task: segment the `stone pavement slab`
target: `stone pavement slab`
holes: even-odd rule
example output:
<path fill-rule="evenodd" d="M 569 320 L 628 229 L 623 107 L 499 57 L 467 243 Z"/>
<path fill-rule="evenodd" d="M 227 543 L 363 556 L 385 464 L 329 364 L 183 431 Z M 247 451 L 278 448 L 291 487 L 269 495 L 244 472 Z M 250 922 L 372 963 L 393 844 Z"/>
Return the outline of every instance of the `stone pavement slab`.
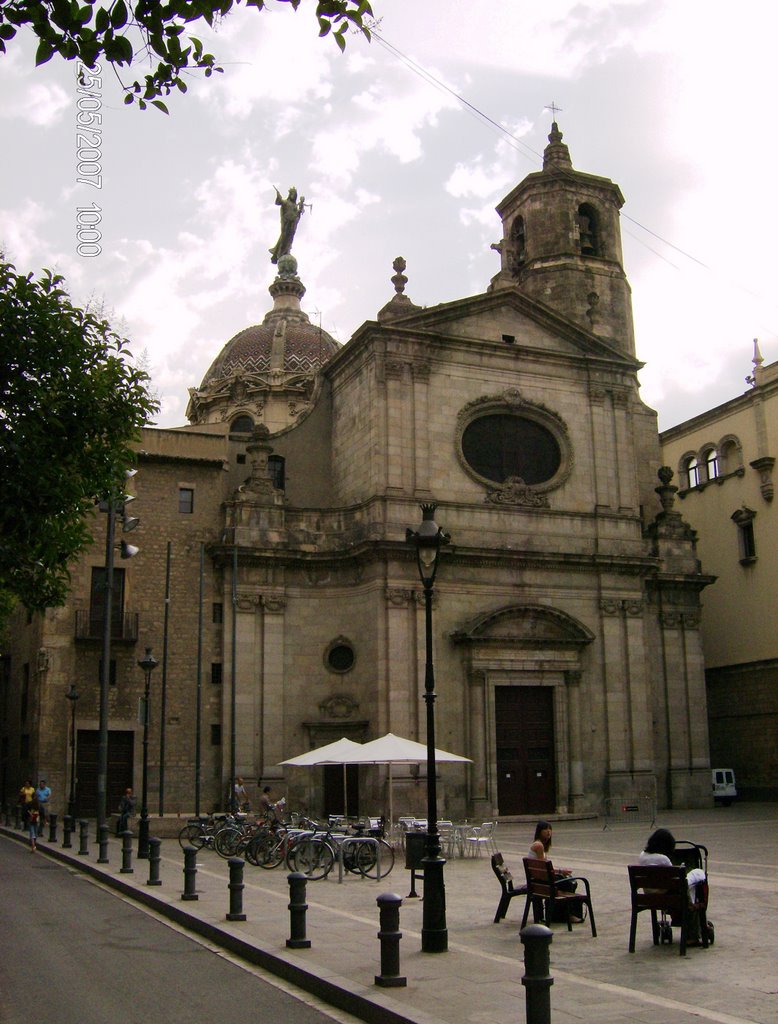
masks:
<path fill-rule="evenodd" d="M 122 874 L 119 842 L 111 839 L 108 865 L 97 865 L 94 841 L 87 858 L 57 846 L 42 853 L 62 859 L 184 925 L 366 1021 L 421 1024 L 488 1024 L 525 1019 L 523 948 L 518 934 L 524 900 L 513 900 L 506 921 L 492 924 L 500 890 L 487 857 L 450 860 L 445 866 L 449 952 L 429 955 L 420 951 L 422 901 L 404 899 L 401 911 L 401 973 L 407 977 L 407 988 L 385 990 L 373 985 L 380 968 L 376 896 L 388 891 L 407 897 L 410 876 L 398 862 L 392 874 L 378 883 L 350 876 L 338 885 L 336 870 L 328 879 L 307 885 L 307 950 L 286 949 L 289 928 L 287 871 L 245 868 L 243 900 L 246 922 L 228 922 L 228 864 L 209 850 L 198 853 L 197 902 L 183 902 L 183 854 L 174 839 L 162 841 L 161 887 L 148 887 L 148 862 L 135 860 L 133 875 Z M 778 945 L 775 926 L 778 894 L 778 805 L 743 804 L 709 811 L 663 812 L 655 825 L 671 828 L 676 836 L 709 847 L 710 915 L 716 926 L 716 944 L 708 950 L 693 948 L 681 959 L 676 943 L 654 948 L 647 914 L 639 918 L 635 954 L 628 954 L 629 894 L 626 865 L 635 859 L 650 830 L 650 823 L 624 824 L 605 830 L 598 821 L 565 822 L 555 826 L 553 860 L 590 878 L 598 935 L 593 939 L 587 922 L 568 933 L 564 925 L 554 925 L 551 952 L 551 1002 L 553 1023 L 645 1024 L 774 1024 L 778 1019 Z M 517 878 L 533 831 L 529 824 L 499 824 L 496 842 Z M 2 831 L 21 840 L 22 834 L 7 828 Z"/>

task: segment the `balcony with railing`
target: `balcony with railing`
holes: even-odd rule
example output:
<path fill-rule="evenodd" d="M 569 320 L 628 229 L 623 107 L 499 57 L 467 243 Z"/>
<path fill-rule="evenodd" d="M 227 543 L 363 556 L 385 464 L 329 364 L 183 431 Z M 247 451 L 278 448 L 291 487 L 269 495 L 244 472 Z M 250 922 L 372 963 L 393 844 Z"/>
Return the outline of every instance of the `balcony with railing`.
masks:
<path fill-rule="evenodd" d="M 75 640 L 83 642 L 98 642 L 102 640 L 104 617 L 98 614 L 92 609 L 77 609 L 75 623 Z M 135 644 L 138 638 L 138 632 L 139 616 L 137 612 L 126 612 L 120 615 L 112 615 L 111 630 L 111 639 L 115 643 Z"/>

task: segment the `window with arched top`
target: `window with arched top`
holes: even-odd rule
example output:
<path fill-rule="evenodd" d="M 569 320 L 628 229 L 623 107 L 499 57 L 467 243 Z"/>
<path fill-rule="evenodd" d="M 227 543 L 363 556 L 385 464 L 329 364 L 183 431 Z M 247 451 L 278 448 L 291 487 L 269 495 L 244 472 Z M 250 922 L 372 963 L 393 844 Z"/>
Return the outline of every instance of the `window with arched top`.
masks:
<path fill-rule="evenodd" d="M 742 448 L 739 441 L 736 437 L 730 436 L 725 438 L 720 442 L 718 447 L 719 461 L 719 470 L 720 474 L 727 474 L 732 473 L 739 469 L 742 465 Z"/>
<path fill-rule="evenodd" d="M 249 415 L 240 415 L 232 423 L 230 429 L 230 433 L 252 433 L 254 428 L 254 421 Z"/>
<path fill-rule="evenodd" d="M 578 208 L 579 247 L 581 255 L 590 256 L 602 256 L 599 235 L 599 228 L 597 211 L 591 204 L 583 203 Z"/>
<path fill-rule="evenodd" d="M 703 458 L 705 466 L 706 479 L 710 481 L 717 479 L 720 475 L 720 471 L 718 453 L 715 447 L 705 450 Z"/>
<path fill-rule="evenodd" d="M 696 455 L 692 454 L 684 457 L 681 464 L 680 471 L 681 482 L 683 488 L 691 488 L 699 486 L 701 479 L 701 469 L 699 461 Z"/>

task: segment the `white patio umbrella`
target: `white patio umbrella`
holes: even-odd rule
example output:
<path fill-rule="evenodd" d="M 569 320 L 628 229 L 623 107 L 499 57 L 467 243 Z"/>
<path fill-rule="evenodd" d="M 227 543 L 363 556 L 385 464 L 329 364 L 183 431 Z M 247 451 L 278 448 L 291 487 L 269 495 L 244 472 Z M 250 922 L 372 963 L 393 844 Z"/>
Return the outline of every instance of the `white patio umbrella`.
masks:
<path fill-rule="evenodd" d="M 391 825 L 393 818 L 393 789 L 392 768 L 393 764 L 424 764 L 427 760 L 427 746 L 422 743 L 388 733 L 386 735 L 362 745 L 358 745 L 358 752 L 354 752 L 353 759 L 348 763 L 367 764 L 387 764 L 389 769 L 389 820 Z M 436 748 L 435 752 L 436 762 L 472 763 L 472 759 Z"/>
<path fill-rule="evenodd" d="M 282 766 L 301 766 L 306 767 L 323 766 L 343 764 L 344 810 L 348 810 L 347 793 L 347 765 L 355 762 L 354 757 L 363 749 L 362 745 L 345 737 L 325 745 L 279 763 Z"/>

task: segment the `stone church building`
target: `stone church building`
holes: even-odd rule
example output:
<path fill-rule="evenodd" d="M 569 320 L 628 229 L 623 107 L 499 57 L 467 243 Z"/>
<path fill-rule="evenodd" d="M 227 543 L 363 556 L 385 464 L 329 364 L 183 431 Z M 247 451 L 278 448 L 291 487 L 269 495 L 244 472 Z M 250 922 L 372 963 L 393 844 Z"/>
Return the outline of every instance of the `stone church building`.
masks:
<path fill-rule="evenodd" d="M 360 742 L 391 732 L 424 741 L 424 608 L 414 552 L 404 538 L 419 523 L 419 502 L 437 502 L 436 520 L 450 537 L 436 579 L 433 613 L 437 746 L 470 757 L 472 765 L 440 765 L 440 817 L 601 812 L 605 799 L 649 795 L 663 808 L 711 805 L 705 679 L 699 627 L 701 590 L 715 579 L 702 573 L 692 532 L 673 505 L 675 488 L 661 464 L 656 415 L 639 397 L 629 286 L 623 266 L 619 216 L 624 197 L 611 180 L 576 170 L 555 123 L 540 172 L 530 174 L 496 207 L 502 226 L 499 271 L 483 293 L 426 308 L 406 296 L 405 262 L 394 260 L 394 297 L 341 348 L 300 310 L 304 289 L 294 256 L 280 255 L 267 316 L 228 341 L 190 397 L 186 427 L 144 430 L 133 485 L 139 554 L 115 569 L 109 696 L 109 801 L 140 778 L 142 729 L 137 708 L 145 680 L 137 663 L 148 646 L 160 662 L 151 680 L 150 811 L 154 815 L 162 787 L 166 814 L 193 810 L 197 741 L 204 810 L 223 803 L 233 765 L 252 791 L 267 783 L 313 813 L 342 810 L 341 769 L 279 768 L 280 761 L 345 735 Z M 43 616 L 20 614 L 4 664 L 3 783 L 7 800 L 25 775 L 43 775 L 64 800 L 75 746 L 81 814 L 93 808 L 105 564 L 105 516 L 97 515 L 95 545 L 74 567 L 70 603 Z M 350 768 L 349 810 L 376 813 L 386 809 L 386 768 Z M 425 797 L 422 768 L 395 768 L 396 813 L 423 811 Z M 68 687 L 77 685 L 77 745 L 70 744 Z"/>

